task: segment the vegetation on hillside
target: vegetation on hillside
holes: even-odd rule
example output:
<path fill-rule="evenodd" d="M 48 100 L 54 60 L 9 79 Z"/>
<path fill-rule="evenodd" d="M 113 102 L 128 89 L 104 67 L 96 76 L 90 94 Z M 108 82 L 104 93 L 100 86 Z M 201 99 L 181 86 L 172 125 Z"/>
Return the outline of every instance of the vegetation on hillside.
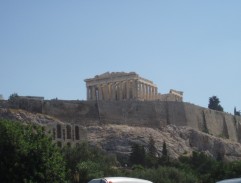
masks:
<path fill-rule="evenodd" d="M 155 140 L 150 136 L 148 145 L 144 146 L 139 144 L 132 144 L 129 158 L 125 158 L 121 156 L 106 153 L 96 147 L 89 146 L 86 142 L 77 147 L 65 147 L 62 149 L 58 149 L 45 134 L 42 128 L 32 125 L 28 125 L 6 120 L 0 120 L 0 162 L 1 182 L 54 182 L 85 183 L 94 178 L 109 176 L 124 176 L 141 178 L 150 180 L 156 183 L 214 183 L 219 180 L 241 176 L 241 161 L 227 162 L 223 162 L 222 158 L 215 159 L 203 153 L 193 152 L 192 156 L 183 156 L 178 159 L 171 159 L 168 154 L 168 149 L 167 145 L 164 141 L 160 155 L 155 147 Z"/>

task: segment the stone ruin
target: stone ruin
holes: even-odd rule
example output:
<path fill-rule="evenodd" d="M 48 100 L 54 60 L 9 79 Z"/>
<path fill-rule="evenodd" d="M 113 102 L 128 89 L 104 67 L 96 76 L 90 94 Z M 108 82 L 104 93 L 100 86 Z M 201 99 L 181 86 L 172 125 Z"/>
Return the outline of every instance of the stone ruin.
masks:
<path fill-rule="evenodd" d="M 125 72 L 107 72 L 101 75 L 97 75 L 93 78 L 85 79 L 87 92 L 87 100 L 98 100 L 113 101 L 128 100 L 151 101 L 157 101 L 155 100 L 164 101 L 183 101 L 183 92 L 170 89 L 172 90 L 167 94 L 162 94 L 158 93 L 158 89 L 156 85 L 151 81 L 141 77 L 134 72 L 125 73 Z"/>

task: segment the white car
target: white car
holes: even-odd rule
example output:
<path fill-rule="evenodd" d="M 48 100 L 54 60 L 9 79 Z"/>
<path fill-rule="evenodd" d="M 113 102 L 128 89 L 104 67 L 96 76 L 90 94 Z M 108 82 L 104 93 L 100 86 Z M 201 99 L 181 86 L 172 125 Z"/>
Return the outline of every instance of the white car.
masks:
<path fill-rule="evenodd" d="M 106 178 L 102 178 L 94 179 L 88 182 L 89 183 L 152 183 L 152 182 L 147 180 L 135 178 L 123 177 L 104 177 Z"/>
<path fill-rule="evenodd" d="M 215 183 L 241 183 L 241 178 L 232 178 L 234 179 L 230 179 L 222 180 Z"/>

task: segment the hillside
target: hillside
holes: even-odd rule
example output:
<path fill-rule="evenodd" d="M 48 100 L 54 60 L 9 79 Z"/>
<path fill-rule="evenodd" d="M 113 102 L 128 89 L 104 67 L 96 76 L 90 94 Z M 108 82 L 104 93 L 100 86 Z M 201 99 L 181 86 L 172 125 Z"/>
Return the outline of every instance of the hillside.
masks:
<path fill-rule="evenodd" d="M 90 144 L 97 146 L 108 152 L 123 155 L 128 155 L 130 152 L 132 143 L 138 143 L 147 146 L 150 135 L 155 139 L 157 151 L 161 154 L 163 142 L 165 141 L 167 145 L 168 153 L 172 158 L 176 158 L 181 155 L 189 155 L 193 151 L 203 151 L 215 157 L 220 156 L 227 160 L 241 160 L 241 144 L 228 139 L 213 136 L 186 126 L 165 125 L 160 128 L 155 128 L 139 126 L 132 126 L 120 124 L 98 124 L 90 125 L 83 126 L 87 134 L 86 139 Z M 9 119 L 24 122 L 35 123 L 41 125 L 47 125 L 55 123 L 61 124 L 65 124 L 64 121 L 59 120 L 58 118 L 47 115 L 36 113 L 31 113 L 24 110 L 16 109 L 0 109 L 0 118 L 5 119 Z"/>

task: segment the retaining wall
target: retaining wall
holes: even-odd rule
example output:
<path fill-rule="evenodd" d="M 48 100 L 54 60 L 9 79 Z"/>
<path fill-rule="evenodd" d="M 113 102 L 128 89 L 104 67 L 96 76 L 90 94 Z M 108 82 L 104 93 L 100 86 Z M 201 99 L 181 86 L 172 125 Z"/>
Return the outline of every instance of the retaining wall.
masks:
<path fill-rule="evenodd" d="M 146 126 L 156 128 L 158 128 L 164 125 L 171 124 L 178 126 L 188 126 L 200 131 L 220 137 L 227 138 L 241 143 L 241 116 L 234 116 L 230 114 L 209 109 L 183 102 L 161 101 L 118 101 L 77 101 L 55 100 L 46 100 L 41 103 L 42 106 L 41 113 L 53 116 L 65 122 L 83 125 L 104 124 L 112 123 L 113 124 L 123 124 L 135 126 Z M 2 101 L 1 106 L 7 106 L 6 101 Z M 31 109 L 32 107 L 25 106 L 24 109 Z"/>

